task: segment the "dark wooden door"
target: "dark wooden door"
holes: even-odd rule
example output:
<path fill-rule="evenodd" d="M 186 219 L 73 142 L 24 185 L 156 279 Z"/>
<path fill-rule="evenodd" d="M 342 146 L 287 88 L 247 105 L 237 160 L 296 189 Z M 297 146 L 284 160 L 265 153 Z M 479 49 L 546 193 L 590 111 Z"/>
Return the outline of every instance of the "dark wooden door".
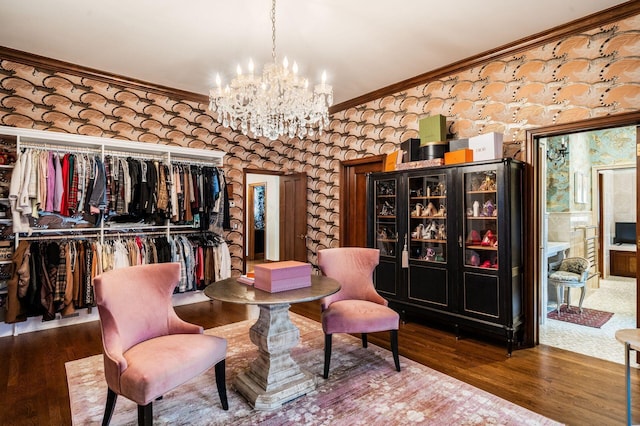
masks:
<path fill-rule="evenodd" d="M 366 195 L 366 175 L 369 173 L 383 171 L 385 155 L 378 155 L 361 159 L 345 161 L 341 163 L 341 172 L 340 195 L 341 204 L 340 227 L 340 245 L 343 247 L 366 247 L 367 243 L 366 214 L 367 210 Z"/>
<path fill-rule="evenodd" d="M 306 213 L 307 207 L 307 202 L 306 192 L 307 186 L 307 177 L 306 173 L 298 173 L 280 177 L 280 260 L 295 260 L 303 262 L 307 262 L 307 249 L 306 245 L 307 223 Z"/>

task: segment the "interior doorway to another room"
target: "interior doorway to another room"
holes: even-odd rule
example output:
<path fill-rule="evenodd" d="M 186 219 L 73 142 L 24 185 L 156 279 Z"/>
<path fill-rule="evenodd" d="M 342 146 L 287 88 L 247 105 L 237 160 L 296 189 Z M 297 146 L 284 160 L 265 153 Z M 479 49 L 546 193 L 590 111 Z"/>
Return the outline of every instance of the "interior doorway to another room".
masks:
<path fill-rule="evenodd" d="M 612 253 L 628 249 L 626 259 L 632 258 L 635 266 L 636 244 L 617 245 L 615 241 L 616 223 L 636 223 L 637 180 L 635 158 L 636 126 L 623 127 L 583 132 L 559 134 L 539 139 L 540 167 L 540 191 L 543 196 L 540 205 L 542 221 L 540 236 L 542 244 L 538 293 L 540 297 L 539 338 L 540 343 L 624 364 L 624 352 L 614 336 L 616 330 L 623 328 L 635 328 L 637 321 L 637 290 L 636 271 L 626 277 L 611 269 Z M 558 301 L 555 290 L 546 282 L 550 266 L 564 257 L 586 257 L 591 264 L 583 309 L 612 312 L 613 316 L 600 329 L 547 318 L 548 313 L 556 310 Z M 570 289 L 572 305 L 576 310 L 580 295 L 580 289 Z"/>
<path fill-rule="evenodd" d="M 245 241 L 245 267 L 246 271 L 254 270 L 252 265 L 279 260 L 280 246 L 279 230 L 280 204 L 280 176 L 276 174 L 268 174 L 268 172 L 253 171 L 246 171 L 245 176 Z"/>
<path fill-rule="evenodd" d="M 255 264 L 285 260 L 307 261 L 306 234 L 307 224 L 307 206 L 306 202 L 307 188 L 307 180 L 306 173 L 292 173 L 286 174 L 282 172 L 259 169 L 245 169 L 243 182 L 244 194 L 244 203 L 243 207 L 244 215 L 243 227 L 244 243 L 244 263 L 243 272 L 252 271 Z"/>
<path fill-rule="evenodd" d="M 257 262 L 265 259 L 265 236 L 267 231 L 266 220 L 266 211 L 267 207 L 266 196 L 266 182 L 249 183 L 247 195 L 248 199 L 247 205 L 249 211 L 247 217 L 247 237 L 248 241 L 247 260 Z"/>

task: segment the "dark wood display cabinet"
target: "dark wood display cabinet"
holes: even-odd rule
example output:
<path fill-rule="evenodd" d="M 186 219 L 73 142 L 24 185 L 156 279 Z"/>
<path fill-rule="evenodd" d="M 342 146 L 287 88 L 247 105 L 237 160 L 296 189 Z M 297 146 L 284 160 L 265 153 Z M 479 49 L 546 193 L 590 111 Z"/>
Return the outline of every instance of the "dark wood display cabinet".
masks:
<path fill-rule="evenodd" d="M 522 180 L 523 164 L 511 158 L 452 166 L 444 166 L 402 171 L 376 173 L 368 175 L 368 244 L 380 249 L 380 263 L 374 274 L 376 288 L 405 319 L 409 315 L 436 321 L 453 326 L 457 335 L 464 329 L 480 331 L 505 338 L 509 356 L 514 344 L 522 340 L 523 318 Z"/>

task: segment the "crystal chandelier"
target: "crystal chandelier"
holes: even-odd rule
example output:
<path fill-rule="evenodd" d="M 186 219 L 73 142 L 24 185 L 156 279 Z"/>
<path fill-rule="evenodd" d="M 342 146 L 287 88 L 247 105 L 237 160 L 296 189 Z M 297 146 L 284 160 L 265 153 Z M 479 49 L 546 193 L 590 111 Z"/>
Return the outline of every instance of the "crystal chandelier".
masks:
<path fill-rule="evenodd" d="M 547 159 L 556 166 L 562 165 L 565 161 L 568 154 L 568 137 L 561 137 L 559 147 L 556 145 L 553 146 L 549 143 L 547 150 Z"/>
<path fill-rule="evenodd" d="M 272 26 L 272 55 L 273 63 L 264 66 L 262 77 L 253 75 L 254 65 L 250 59 L 247 75 L 243 75 L 240 66 L 237 67 L 237 77 L 228 85 L 222 88 L 220 76 L 216 74 L 216 87 L 210 90 L 210 110 L 217 114 L 217 121 L 226 127 L 240 131 L 246 135 L 263 136 L 273 140 L 283 135 L 302 138 L 313 135 L 315 126 L 320 132 L 329 124 L 328 108 L 333 102 L 333 91 L 331 86 L 326 83 L 326 72 L 323 72 L 321 84 L 315 86 L 311 93 L 308 80 L 298 75 L 298 67 L 295 61 L 290 70 L 286 56 L 281 65 L 276 62 L 275 0 L 272 0 L 271 18 Z"/>

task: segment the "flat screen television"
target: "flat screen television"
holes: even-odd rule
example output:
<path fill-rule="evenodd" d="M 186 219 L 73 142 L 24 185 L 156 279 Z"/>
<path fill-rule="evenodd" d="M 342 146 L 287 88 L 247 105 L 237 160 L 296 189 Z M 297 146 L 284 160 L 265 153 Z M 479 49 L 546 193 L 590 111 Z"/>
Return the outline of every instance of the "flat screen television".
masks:
<path fill-rule="evenodd" d="M 614 244 L 636 244 L 636 222 L 615 222 L 615 231 Z"/>

